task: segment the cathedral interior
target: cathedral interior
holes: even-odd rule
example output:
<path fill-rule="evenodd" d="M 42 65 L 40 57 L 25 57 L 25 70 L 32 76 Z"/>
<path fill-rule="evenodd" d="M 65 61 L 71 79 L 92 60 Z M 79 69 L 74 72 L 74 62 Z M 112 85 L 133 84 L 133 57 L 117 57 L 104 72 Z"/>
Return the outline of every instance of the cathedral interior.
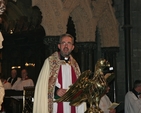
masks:
<path fill-rule="evenodd" d="M 141 75 L 138 73 L 141 73 L 141 50 L 140 46 L 141 42 L 141 20 L 141 11 L 140 4 L 141 6 L 141 1 L 137 0 L 6 0 L 6 9 L 4 13 L 0 17 L 0 26 L 1 32 L 3 36 L 3 47 L 0 51 L 0 73 L 4 74 L 7 79 L 10 75 L 11 68 L 17 68 L 18 72 L 20 72 L 22 68 L 26 67 L 28 71 L 30 76 L 36 85 L 38 76 L 43 64 L 45 59 L 55 51 L 59 49 L 57 47 L 59 36 L 64 33 L 68 33 L 74 36 L 75 40 L 75 48 L 72 54 L 78 63 L 82 72 L 86 70 L 90 70 L 94 71 L 94 67 L 96 62 L 99 58 L 103 58 L 107 59 L 114 68 L 115 77 L 113 81 L 110 85 L 111 89 L 109 95 L 109 96 L 112 101 L 118 102 L 121 104 L 117 108 L 117 113 L 122 113 L 124 109 L 124 97 L 127 91 L 132 90 L 133 82 L 137 79 L 141 79 Z"/>

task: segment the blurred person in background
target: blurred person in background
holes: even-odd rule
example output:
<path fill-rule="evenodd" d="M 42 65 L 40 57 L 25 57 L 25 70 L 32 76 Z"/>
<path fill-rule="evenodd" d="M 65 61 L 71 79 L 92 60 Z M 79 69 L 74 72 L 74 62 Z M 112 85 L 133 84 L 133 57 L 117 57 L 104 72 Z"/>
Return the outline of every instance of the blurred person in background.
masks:
<path fill-rule="evenodd" d="M 141 113 L 141 80 L 136 80 L 135 82 L 134 80 L 134 85 L 132 90 L 127 92 L 127 94 L 125 96 L 125 107 L 124 105 L 125 109 L 125 113 Z"/>
<path fill-rule="evenodd" d="M 25 87 L 34 86 L 33 80 L 30 78 L 29 79 L 28 73 L 26 69 L 22 69 L 21 74 L 21 79 L 17 85 L 15 89 L 18 90 L 23 90 L 24 88 Z"/>
<path fill-rule="evenodd" d="M 116 113 L 116 110 L 114 109 L 109 109 L 111 110 L 107 109 L 112 105 L 112 103 L 107 95 L 105 94 L 101 99 L 99 105 L 99 106 L 104 113 Z M 108 85 L 106 93 L 108 93 L 110 89 L 110 87 Z"/>
<path fill-rule="evenodd" d="M 11 71 L 11 75 L 7 80 L 7 82 L 11 83 L 11 89 L 15 89 L 15 88 L 17 85 L 21 80 L 21 78 L 17 76 L 17 70 L 16 69 L 12 69 Z"/>

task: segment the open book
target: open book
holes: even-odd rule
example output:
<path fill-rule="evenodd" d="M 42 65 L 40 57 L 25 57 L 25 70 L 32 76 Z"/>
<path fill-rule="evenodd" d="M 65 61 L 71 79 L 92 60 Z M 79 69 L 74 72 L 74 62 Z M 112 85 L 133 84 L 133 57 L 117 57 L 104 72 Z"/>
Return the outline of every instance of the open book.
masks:
<path fill-rule="evenodd" d="M 108 109 L 110 110 L 111 109 L 115 109 L 119 104 L 120 103 L 115 103 L 115 102 L 111 104 L 111 107 L 110 105 Z"/>

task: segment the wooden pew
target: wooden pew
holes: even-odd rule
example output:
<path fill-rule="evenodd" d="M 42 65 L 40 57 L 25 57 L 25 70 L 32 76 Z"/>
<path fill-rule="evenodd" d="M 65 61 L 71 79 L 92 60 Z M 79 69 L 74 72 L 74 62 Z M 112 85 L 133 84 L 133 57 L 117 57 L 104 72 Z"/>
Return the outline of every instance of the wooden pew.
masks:
<path fill-rule="evenodd" d="M 6 112 L 7 113 L 22 113 L 23 107 L 23 91 L 11 90 L 5 90 L 5 95 L 3 105 L 4 109 Z"/>

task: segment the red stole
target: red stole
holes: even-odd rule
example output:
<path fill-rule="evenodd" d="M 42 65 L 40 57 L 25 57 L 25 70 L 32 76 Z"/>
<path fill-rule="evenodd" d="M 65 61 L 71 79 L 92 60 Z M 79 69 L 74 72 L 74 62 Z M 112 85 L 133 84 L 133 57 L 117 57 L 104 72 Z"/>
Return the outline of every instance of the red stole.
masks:
<path fill-rule="evenodd" d="M 63 102 L 58 102 L 57 113 L 64 113 L 63 110 Z M 61 83 L 61 89 L 62 87 L 62 72 L 61 65 L 59 70 L 58 77 L 58 81 L 60 85 Z M 72 85 L 74 82 L 75 84 L 76 78 L 77 80 L 76 75 L 74 70 L 71 65 L 72 80 Z M 76 113 L 75 108 L 75 106 L 71 106 L 71 113 Z"/>

